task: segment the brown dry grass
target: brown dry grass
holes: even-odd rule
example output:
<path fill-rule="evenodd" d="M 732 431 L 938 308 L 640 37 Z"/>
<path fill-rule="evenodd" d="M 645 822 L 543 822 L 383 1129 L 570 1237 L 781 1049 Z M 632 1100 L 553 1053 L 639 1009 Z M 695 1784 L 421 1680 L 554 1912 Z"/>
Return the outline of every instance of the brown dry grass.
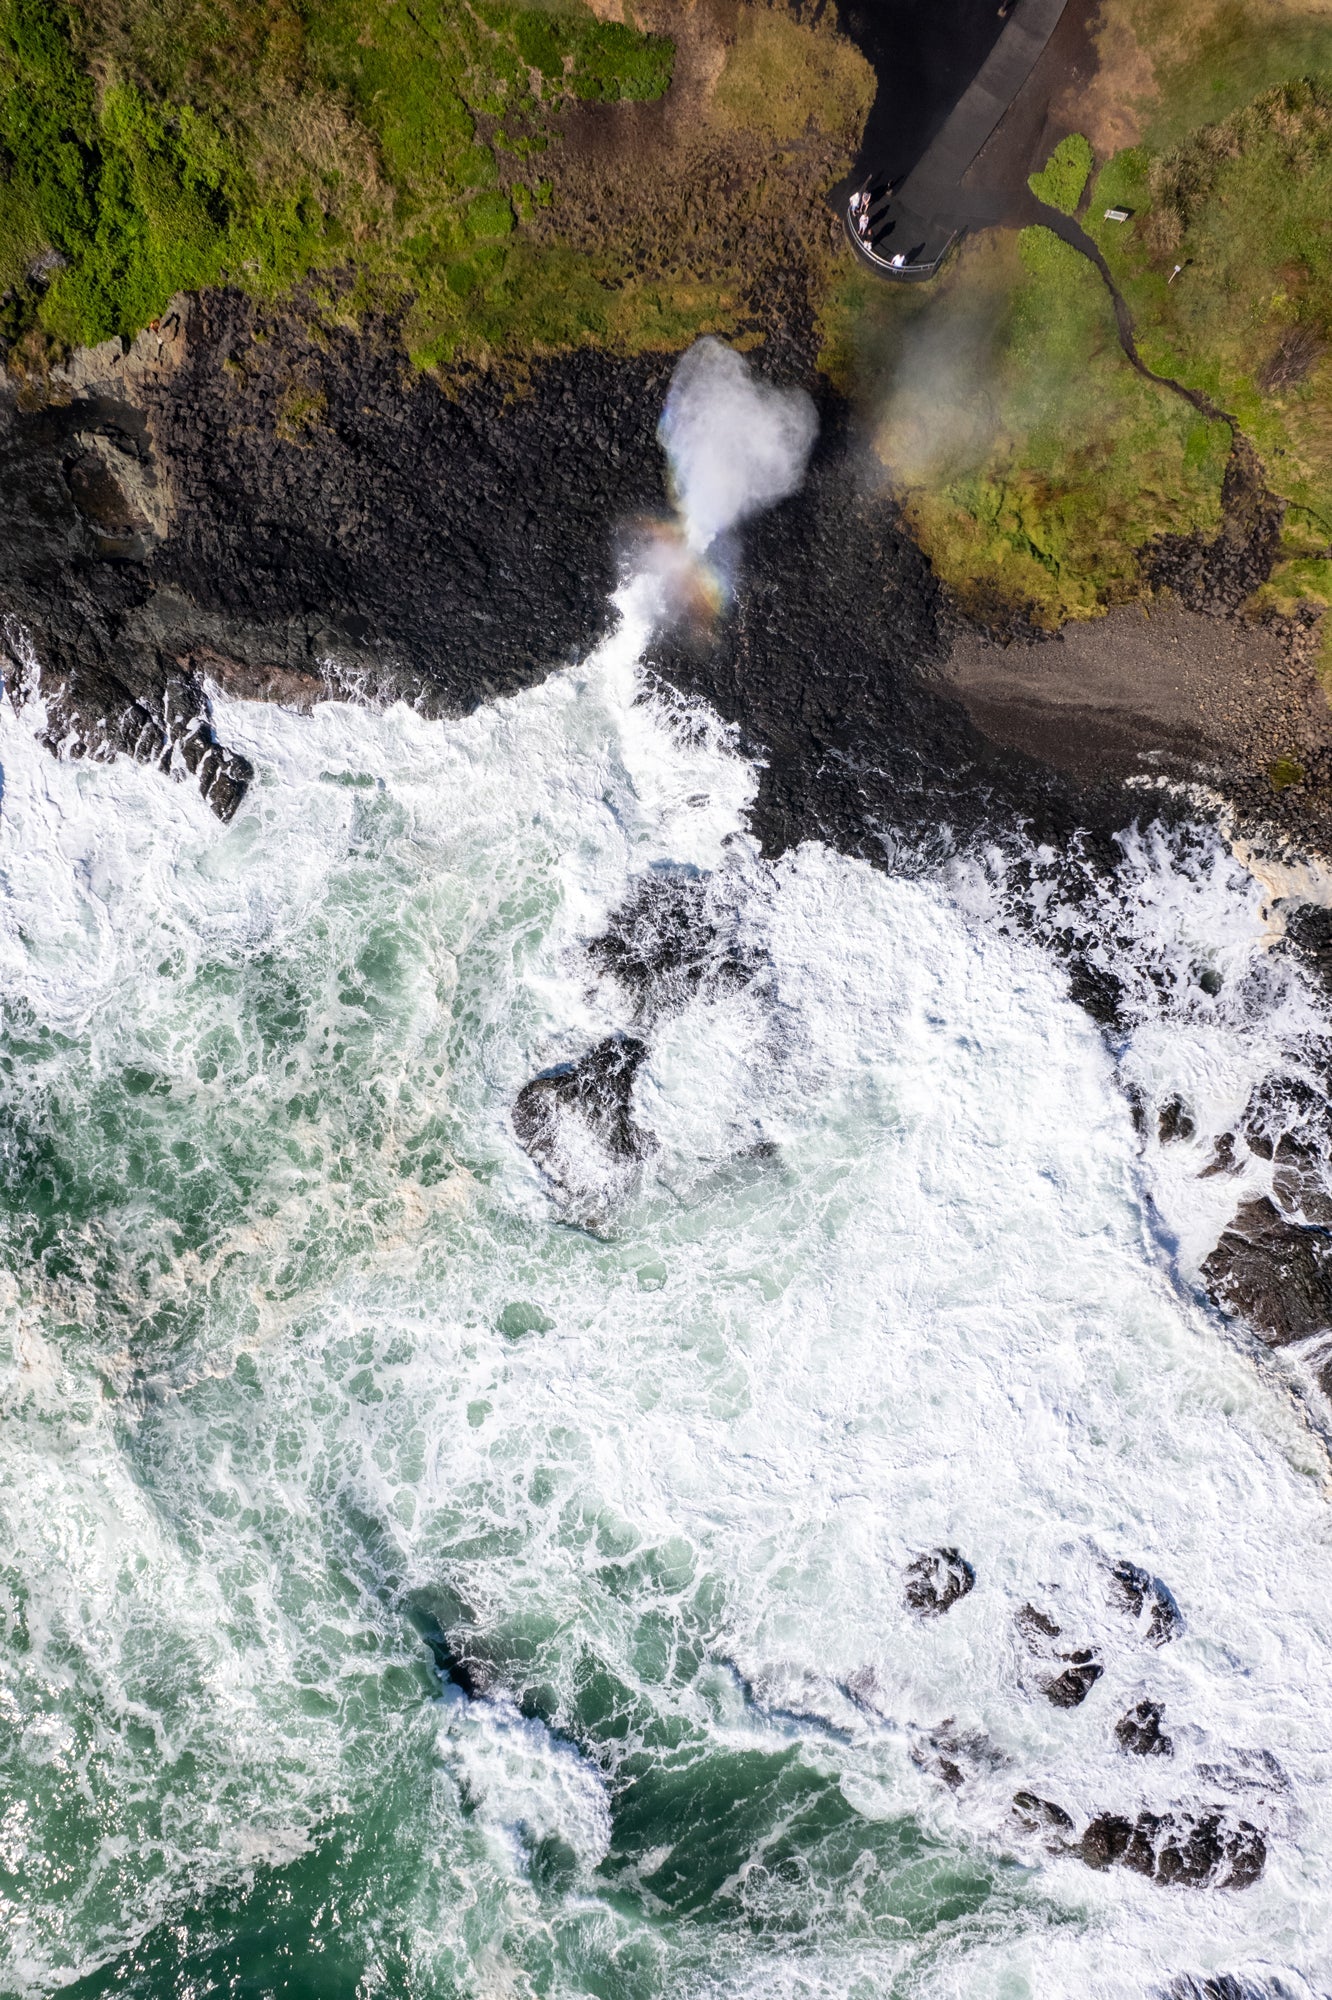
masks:
<path fill-rule="evenodd" d="M 847 149 L 854 148 L 874 97 L 874 74 L 855 48 L 828 25 L 813 26 L 798 22 L 783 5 L 751 5 L 743 11 L 709 106 L 713 121 L 729 131 L 757 133 L 784 143 L 815 131 Z"/>
<path fill-rule="evenodd" d="M 1098 159 L 1105 160 L 1126 146 L 1136 144 L 1142 133 L 1143 112 L 1159 92 L 1152 61 L 1133 28 L 1124 0 L 1104 0 L 1096 32 L 1098 68 L 1087 90 L 1075 102 L 1062 106 L 1068 127 L 1085 132 Z"/>
<path fill-rule="evenodd" d="M 802 23 L 782 0 L 750 0 L 734 11 L 729 33 L 723 15 L 707 4 L 657 2 L 636 8 L 636 17 L 677 39 L 677 78 L 664 106 L 627 108 L 614 144 L 571 144 L 549 163 L 553 191 L 549 210 L 533 224 L 538 238 L 594 257 L 630 295 L 702 287 L 717 302 L 718 324 L 743 333 L 746 315 L 757 325 L 803 301 L 803 316 L 813 320 L 842 242 L 823 195 L 848 166 L 874 92 L 873 71 L 851 44 L 830 26 Z"/>
<path fill-rule="evenodd" d="M 1088 135 L 1100 160 L 1144 139 L 1155 145 L 1177 141 L 1196 126 L 1227 114 L 1265 88 L 1292 77 L 1326 70 L 1332 63 L 1332 0 L 1102 0 L 1094 31 L 1100 68 L 1084 98 L 1074 110 L 1073 122 Z"/>

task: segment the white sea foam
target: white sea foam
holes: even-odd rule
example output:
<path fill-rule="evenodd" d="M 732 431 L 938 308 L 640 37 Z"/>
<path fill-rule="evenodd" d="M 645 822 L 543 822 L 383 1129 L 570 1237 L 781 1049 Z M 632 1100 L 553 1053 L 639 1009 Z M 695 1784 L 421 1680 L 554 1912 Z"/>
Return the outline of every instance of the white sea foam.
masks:
<path fill-rule="evenodd" d="M 643 609 L 631 594 L 618 635 L 586 666 L 451 725 L 326 705 L 307 718 L 220 701 L 219 731 L 260 769 L 244 812 L 224 831 L 189 791 L 131 766 L 55 765 L 9 712 L 0 713 L 0 985 L 16 1060 L 7 1087 L 12 1130 L 43 1142 L 86 1214 L 44 1263 L 12 1189 L 0 1500 L 28 1646 L 0 1657 L 26 1815 L 4 1831 L 28 1885 L 5 1980 L 45 1991 L 204 1892 L 388 1815 L 404 1852 L 402 1926 L 417 1987 L 523 1991 L 528 1952 L 554 1995 L 608 1980 L 630 1947 L 678 1994 L 980 1993 L 1128 2000 L 1261 1958 L 1323 1986 L 1332 1978 L 1332 1594 L 1325 1464 L 1319 1443 L 1186 1290 L 1214 1216 L 1136 1144 L 1115 1063 L 1232 1113 L 1257 1072 L 1322 1019 L 1295 975 L 1273 968 L 1243 874 L 1143 837 L 1125 857 L 1134 942 L 1119 971 L 1219 954 L 1236 1011 L 1144 1003 L 1129 1047 L 1111 1052 L 1033 942 L 999 934 L 978 882 L 892 879 L 812 845 L 769 866 L 741 832 L 754 778 L 723 732 L 634 698 Z M 629 1001 L 582 950 L 645 869 L 708 869 L 759 974 L 744 989 L 705 995 L 655 1028 L 634 1106 L 658 1144 L 641 1191 L 601 1238 L 562 1227 L 508 1120 L 520 1084 L 629 1022 Z M 1023 1788 L 1072 1815 L 1223 1803 L 1267 1833 L 1268 1869 L 1247 1892 L 1171 1890 L 1046 1852 L 1009 1814 Z M 504 1673 L 529 1675 L 555 1730 L 495 1699 L 436 1707 L 403 1603 L 444 1591 Z M 715 1799 L 615 1846 L 617 1783 L 660 1766 L 696 1786 L 744 1784 L 740 1837 Z M 1016 1615 L 1031 1601 L 1105 1662 L 1082 1708 L 1052 1708 Z M 1111 1600 L 1106 1564 L 1125 1557 L 1166 1579 L 1186 1622 L 1171 1645 L 1152 1648 Z M 946 1618 L 921 1622 L 902 1600 L 902 1565 L 940 1543 L 964 1550 L 978 1583 Z M 790 1753 L 832 1830 L 783 1859 L 796 1807 L 759 1808 L 769 1760 Z M 1124 1757 L 1111 1724 L 1139 1698 L 1163 1703 L 1173 1759 Z M 700 1818 L 723 1861 L 708 1924 L 668 1887 L 697 1866 Z M 541 1891 L 532 1859 L 544 1840 L 574 1855 L 571 1887 Z M 1143 1202 L 1145 1170 L 1183 1248 L 1178 1259 Z M 72 1843 L 79 1899 L 42 1871 Z M 514 1337 L 511 1304 L 530 1301 L 546 1329 Z M 965 1781 L 951 1790 L 937 1763 L 944 1733 Z"/>
<path fill-rule="evenodd" d="M 543 1844 L 561 1843 L 578 1867 L 584 1888 L 591 1871 L 604 1859 L 611 1842 L 611 1814 L 605 1783 L 592 1765 L 567 1742 L 561 1742 L 538 1720 L 523 1717 L 504 1699 L 469 1701 L 457 1694 L 446 1703 L 441 1752 L 455 1776 L 466 1804 L 501 1845 L 505 1861 L 516 1875 Z"/>

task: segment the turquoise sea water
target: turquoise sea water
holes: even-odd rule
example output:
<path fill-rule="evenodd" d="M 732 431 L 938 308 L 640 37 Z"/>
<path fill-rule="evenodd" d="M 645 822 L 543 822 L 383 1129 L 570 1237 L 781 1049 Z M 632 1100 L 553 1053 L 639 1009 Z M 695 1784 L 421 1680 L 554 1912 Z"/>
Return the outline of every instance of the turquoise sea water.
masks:
<path fill-rule="evenodd" d="M 981 872 L 893 879 L 814 847 L 766 865 L 742 831 L 754 777 L 719 727 L 639 696 L 634 620 L 587 665 L 458 724 L 325 705 L 309 718 L 227 703 L 223 733 L 257 763 L 259 782 L 230 828 L 153 773 L 52 763 L 22 718 L 0 716 L 1 1197 L 0 1990 L 21 1994 L 417 1996 L 1144 1996 L 1186 1973 L 1259 1965 L 1330 1978 L 1332 1564 L 1325 1454 L 1280 1381 L 1256 1369 L 1188 1293 L 1188 1257 L 1213 1224 L 1160 1169 L 1154 1209 L 1110 1053 L 1037 948 L 1003 934 Z M 715 914 L 751 973 L 654 1022 L 634 1109 L 656 1144 L 638 1176 L 612 1176 L 597 1228 L 559 1205 L 515 1140 L 508 1112 L 524 1081 L 635 1019 L 584 947 L 650 870 L 706 879 Z M 1050 1851 L 1011 1815 L 1021 1788 L 1059 1801 L 1073 1819 L 1205 1799 L 1263 1826 L 1270 1861 L 1252 1890 L 1172 1891 Z M 1292 974 L 1244 1018 L 1147 1019 L 1124 1061 L 1154 1079 L 1181 1064 L 1225 1111 L 1268 1045 L 1317 1021 Z M 1230 864 L 1182 873 L 1148 844 L 1136 851 L 1145 946 L 1262 958 L 1260 898 Z M 1105 1675 L 1079 1710 L 1044 1701 L 1016 1614 L 1035 1600 L 1104 1657 Z M 1105 1590 L 1106 1563 L 1124 1556 L 1167 1578 L 1187 1625 L 1169 1648 L 1146 1647 Z M 920 1621 L 903 1602 L 904 1563 L 940 1543 L 964 1549 L 979 1581 L 947 1618 Z M 1111 1725 L 1139 1698 L 1162 1700 L 1177 1742 L 1171 1761 L 1125 1759 Z M 438 1670 L 460 1651 L 472 1660 L 473 1700 Z"/>

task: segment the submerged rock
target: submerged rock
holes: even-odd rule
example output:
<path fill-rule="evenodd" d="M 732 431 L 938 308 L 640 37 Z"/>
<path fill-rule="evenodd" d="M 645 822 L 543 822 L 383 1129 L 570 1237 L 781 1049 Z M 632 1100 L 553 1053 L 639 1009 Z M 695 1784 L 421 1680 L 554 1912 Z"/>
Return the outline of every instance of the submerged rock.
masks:
<path fill-rule="evenodd" d="M 1185 1974 L 1174 1979 L 1164 1993 L 1163 2000 L 1315 2000 L 1312 1990 L 1301 1976 L 1256 1970 L 1251 1974 L 1219 1974 L 1206 1977 Z"/>
<path fill-rule="evenodd" d="M 1074 1822 L 1071 1816 L 1055 1803 L 1026 1790 L 1015 1793 L 1012 1804 L 1012 1817 L 1024 1833 L 1032 1834 L 1042 1833 L 1055 1837 L 1051 1844 L 1062 1847 L 1065 1843 L 1062 1837 L 1073 1832 Z"/>
<path fill-rule="evenodd" d="M 1161 1728 L 1164 1710 L 1161 1704 L 1145 1699 L 1140 1701 L 1115 1723 L 1114 1734 L 1121 1749 L 1130 1755 L 1173 1756 L 1173 1741 Z"/>
<path fill-rule="evenodd" d="M 1196 1130 L 1194 1117 L 1182 1098 L 1175 1094 L 1161 1106 L 1158 1115 L 1158 1137 L 1162 1144 L 1186 1141 L 1194 1137 Z"/>
<path fill-rule="evenodd" d="M 937 1616 L 946 1612 L 973 1589 L 976 1578 L 974 1567 L 953 1547 L 942 1547 L 919 1555 L 906 1567 L 905 1597 L 910 1608 L 922 1616 Z"/>
<path fill-rule="evenodd" d="M 1004 1754 L 984 1731 L 960 1729 L 950 1716 L 914 1745 L 911 1751 L 912 1762 L 920 1769 L 930 1771 L 953 1790 L 960 1789 L 968 1776 L 998 1770 L 1008 1761 Z"/>
<path fill-rule="evenodd" d="M 1326 1229 L 1297 1222 L 1282 1214 L 1268 1196 L 1244 1202 L 1202 1268 L 1202 1278 L 1213 1301 L 1225 1311 L 1242 1316 L 1271 1345 L 1281 1347 L 1332 1327 L 1332 1234 Z"/>
<path fill-rule="evenodd" d="M 714 884 L 708 876 L 672 870 L 650 872 L 637 883 L 631 895 L 613 914 L 604 933 L 589 944 L 589 957 L 633 996 L 641 1019 L 675 1012 L 696 997 L 706 998 L 743 987 L 751 981 L 757 968 L 735 941 L 719 907 Z"/>
<path fill-rule="evenodd" d="M 461 1691 L 469 1700 L 481 1698 L 495 1688 L 500 1678 L 496 1664 L 443 1623 L 432 1607 L 425 1602 L 415 1601 L 406 1605 L 407 1616 L 416 1629 L 430 1654 L 436 1672 L 442 1680 Z"/>
<path fill-rule="evenodd" d="M 481 1699 L 494 1689 L 498 1678 L 493 1663 L 477 1656 L 445 1649 L 439 1650 L 432 1649 L 436 1667 L 442 1679 L 458 1689 L 470 1700 Z"/>
<path fill-rule="evenodd" d="M 1266 1841 L 1260 1830 L 1244 1820 L 1232 1821 L 1219 1811 L 1194 1812 L 1179 1807 L 1160 1815 L 1141 1811 L 1134 1820 L 1108 1813 L 1092 1821 L 1084 1833 L 1079 1850 L 1086 1865 L 1102 1871 L 1116 1865 L 1130 1868 L 1165 1886 L 1208 1886 L 1244 1888 L 1259 1880 L 1266 1862 Z"/>
<path fill-rule="evenodd" d="M 543 1333 L 553 1330 L 554 1323 L 535 1303 L 528 1301 L 513 1301 L 504 1307 L 496 1319 L 497 1330 L 510 1340 L 518 1340 L 531 1333 Z"/>
<path fill-rule="evenodd" d="M 1154 1647 L 1171 1641 L 1183 1628 L 1183 1616 L 1172 1593 L 1163 1582 L 1126 1558 L 1113 1564 L 1111 1575 L 1116 1600 L 1125 1613 L 1140 1624 L 1142 1638 Z"/>
<path fill-rule="evenodd" d="M 1041 1640 L 1058 1638 L 1063 1630 L 1054 1619 L 1028 1602 L 1018 1612 L 1016 1622 L 1032 1648 L 1039 1648 Z"/>
<path fill-rule="evenodd" d="M 1080 1706 L 1104 1672 L 1103 1664 L 1091 1649 L 1081 1649 L 1075 1652 L 1061 1656 L 1069 1661 L 1069 1665 L 1060 1673 L 1045 1683 L 1043 1691 L 1050 1702 L 1057 1707 L 1070 1708 Z"/>
<path fill-rule="evenodd" d="M 647 1044 L 634 1037 L 614 1034 L 579 1058 L 542 1072 L 520 1090 L 512 1111 L 514 1130 L 521 1144 L 561 1195 L 594 1216 L 629 1188 L 639 1163 L 653 1150 L 653 1138 L 638 1126 L 632 1113 L 635 1077 L 647 1053 Z"/>
<path fill-rule="evenodd" d="M 1058 1649 L 1052 1642 L 1063 1636 L 1062 1628 L 1053 1618 L 1027 1602 L 1017 1614 L 1016 1622 L 1029 1650 L 1036 1658 L 1055 1666 L 1064 1663 L 1059 1670 L 1040 1679 L 1038 1685 L 1041 1693 L 1056 1707 L 1069 1708 L 1080 1706 L 1104 1671 L 1103 1664 L 1094 1649 L 1087 1647 L 1065 1650 Z"/>

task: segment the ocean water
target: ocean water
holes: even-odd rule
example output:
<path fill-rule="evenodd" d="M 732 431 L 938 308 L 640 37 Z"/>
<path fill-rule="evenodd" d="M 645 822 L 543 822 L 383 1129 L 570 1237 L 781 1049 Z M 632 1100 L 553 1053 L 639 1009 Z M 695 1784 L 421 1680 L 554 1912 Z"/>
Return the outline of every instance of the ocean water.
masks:
<path fill-rule="evenodd" d="M 904 880 L 811 846 L 766 864 L 743 831 L 755 775 L 715 720 L 662 706 L 639 687 L 640 606 L 630 592 L 620 632 L 583 665 L 457 723 L 325 704 L 308 717 L 224 701 L 218 724 L 260 773 L 241 815 L 222 829 L 191 790 L 134 767 L 55 764 L 22 718 L 0 709 L 0 1074 L 3 1078 L 0 1990 L 25 1995 L 818 1996 L 1146 1996 L 1183 1974 L 1243 1973 L 1255 1993 L 1311 1994 L 1332 1977 L 1332 1529 L 1326 1452 L 1294 1370 L 1259 1365 L 1193 1291 L 1197 1265 L 1235 1200 L 1135 1136 L 1122 1084 L 1190 1092 L 1203 1149 L 1262 1073 L 1324 1030 L 1316 1001 L 1270 946 L 1270 898 L 1214 835 L 1129 837 L 1115 902 L 1121 969 L 1141 980 L 1140 1026 L 1113 1050 L 1069 998 L 1060 964 L 1006 925 L 985 858 Z M 606 1182 L 592 1225 L 554 1192 L 514 1138 L 512 1101 L 536 1072 L 630 1028 L 648 1041 L 633 1110 L 652 1142 L 632 1171 L 586 1147 L 585 1183 Z M 1268 1862 L 1253 1887 L 1171 1888 L 1055 1850 L 1013 1816 L 1017 1791 L 1055 1802 L 1079 1829 L 1097 1813 L 1211 1806 L 1263 1830 Z M 647 1020 L 586 946 L 645 881 L 695 884 L 741 976 L 708 981 Z M 1105 1671 L 1080 1708 L 1050 1705 L 1024 1605 L 1100 1655 Z M 937 1545 L 964 1552 L 977 1583 L 944 1618 L 919 1618 L 904 1602 L 904 1565 Z M 1184 1627 L 1161 1647 L 1117 1605 L 1106 1565 L 1125 1558 L 1167 1582 Z M 1162 1704 L 1174 1757 L 1125 1757 L 1112 1724 L 1140 1699 Z M 1148 974 L 1224 959 L 1219 996 Z M 438 1669 L 448 1650 L 469 1655 L 471 1698 Z"/>
<path fill-rule="evenodd" d="M 1270 1188 L 1271 1164 L 1241 1149 L 1231 1173 L 1203 1172 L 1264 1078 L 1321 1076 L 1328 1017 L 1281 941 L 1283 885 L 1207 821 L 1166 831 L 1150 797 L 1095 899 L 1064 909 L 1060 856 L 1025 856 L 1027 921 L 1016 919 L 1011 845 L 882 874 L 813 844 L 766 863 L 745 831 L 757 774 L 716 718 L 652 695 L 637 666 L 664 595 L 722 589 L 696 571 L 715 534 L 797 485 L 812 413 L 706 342 L 680 371 L 662 425 L 684 519 L 619 599 L 619 629 L 582 664 L 459 722 L 326 703 L 306 717 L 218 698 L 218 728 L 259 773 L 238 818 L 220 828 L 193 790 L 132 766 L 57 764 L 38 745 L 34 710 L 0 712 L 0 1993 L 352 2000 L 816 2000 L 1309 2000 L 1332 1982 L 1332 1499 L 1317 1344 L 1273 1358 L 1205 1306 L 1197 1277 L 1238 1199 Z M 1090 1822 L 1147 1813 L 1218 1824 L 1264 1854 L 1257 1881 L 1186 1888 L 1084 1864 L 1077 1845 Z M 618 1134 L 553 1094 L 554 1151 L 521 1144 L 523 1086 L 602 1047 L 641 1048 Z M 1041 937 L 1080 927 L 1127 997 L 1113 1041 L 1093 1027 Z M 975 1585 L 938 1618 L 907 1603 L 908 1566 L 937 1549 L 959 1551 Z M 673 930 L 684 959 L 643 989 L 603 942 Z M 1114 1725 L 1150 1703 L 1174 1754 L 1126 1755 Z M 1079 1706 L 1046 1696 L 1071 1654 L 1101 1668 Z M 1113 1577 L 1121 1563 L 1160 1581 L 1137 1617 Z M 1193 1129 L 1163 1141 L 1156 1113 L 1178 1096 Z"/>

